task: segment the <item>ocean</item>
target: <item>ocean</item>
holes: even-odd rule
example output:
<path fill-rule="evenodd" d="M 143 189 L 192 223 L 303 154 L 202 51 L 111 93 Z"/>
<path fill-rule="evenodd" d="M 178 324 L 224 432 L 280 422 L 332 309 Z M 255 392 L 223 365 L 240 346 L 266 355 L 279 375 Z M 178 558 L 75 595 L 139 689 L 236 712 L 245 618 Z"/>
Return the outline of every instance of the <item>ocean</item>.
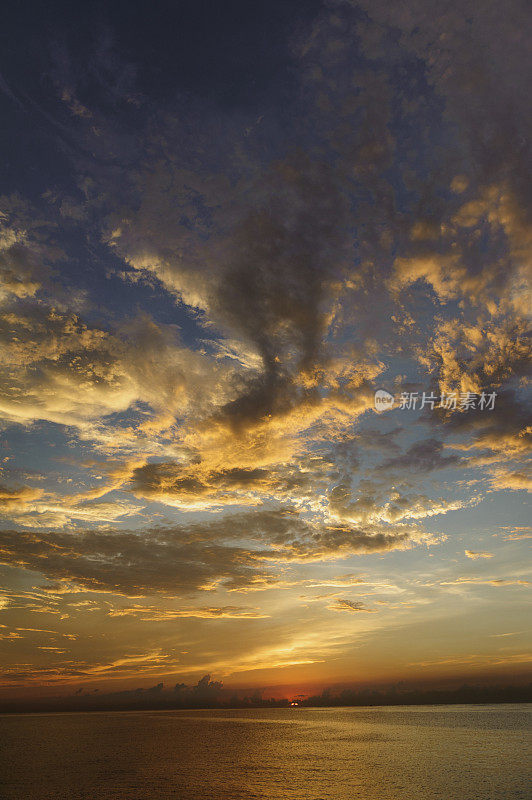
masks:
<path fill-rule="evenodd" d="M 0 797 L 4 800 L 245 800 L 253 798 L 311 800 L 528 800 L 532 797 L 529 742 L 532 707 L 520 705 L 326 708 L 61 713 L 0 715 Z"/>

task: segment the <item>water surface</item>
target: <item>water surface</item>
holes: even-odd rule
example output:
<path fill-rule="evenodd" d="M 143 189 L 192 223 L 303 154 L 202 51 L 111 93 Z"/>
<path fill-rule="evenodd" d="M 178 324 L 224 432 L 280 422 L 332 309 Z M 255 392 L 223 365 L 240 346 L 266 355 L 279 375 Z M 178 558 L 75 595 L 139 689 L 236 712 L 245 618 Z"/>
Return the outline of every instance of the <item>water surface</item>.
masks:
<path fill-rule="evenodd" d="M 423 706 L 425 707 L 109 712 L 8 715 L 0 716 L 0 797 L 4 800 L 246 800 L 253 798 L 312 800 L 530 800 L 530 735 L 531 708 L 525 705 L 469 706 Z"/>

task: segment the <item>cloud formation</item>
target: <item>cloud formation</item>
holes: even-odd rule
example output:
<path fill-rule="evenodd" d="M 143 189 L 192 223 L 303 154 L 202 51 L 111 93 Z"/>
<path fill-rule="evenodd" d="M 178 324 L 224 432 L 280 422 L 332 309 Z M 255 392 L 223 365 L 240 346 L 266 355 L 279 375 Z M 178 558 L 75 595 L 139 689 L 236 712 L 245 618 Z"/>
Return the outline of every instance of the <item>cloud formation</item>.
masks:
<path fill-rule="evenodd" d="M 368 631 L 368 675 L 382 670 L 389 636 L 400 659 L 405 624 L 426 632 L 467 611 L 476 637 L 480 611 L 517 614 L 527 579 L 521 574 L 524 491 L 530 487 L 530 265 L 532 260 L 528 8 L 519 0 L 504 7 L 494 2 L 348 0 L 301 11 L 265 50 L 264 64 L 229 70 L 218 31 L 198 76 L 190 51 L 175 68 L 178 46 L 153 48 L 148 31 L 130 48 L 123 20 L 73 31 L 67 22 L 52 42 L 40 31 L 23 70 L 14 61 L 0 87 L 16 152 L 5 168 L 6 194 L 0 197 L 0 574 L 6 585 L 0 605 L 9 682 L 149 677 L 149 693 L 159 693 L 160 679 L 186 661 L 199 698 L 219 691 L 206 673 L 289 669 L 294 680 L 311 679 L 329 658 L 343 680 L 352 668 L 355 636 Z M 435 408 L 374 410 L 377 389 L 435 397 Z M 470 597 L 483 587 L 505 587 L 505 608 L 486 597 L 476 607 Z M 492 408 L 463 406 L 460 399 L 493 393 Z M 480 574 L 489 563 L 505 566 L 501 577 Z M 24 144 L 30 136 L 37 150 L 30 169 Z M 479 575 L 459 575 L 466 557 Z M 457 651 L 470 634 L 454 629 Z M 176 30 L 174 10 L 168 7 L 168 30 Z M 26 41 L 27 20 L 12 41 Z M 258 605 L 239 605 L 240 592 Z M 358 598 L 372 595 L 371 609 Z"/>
<path fill-rule="evenodd" d="M 1 531 L 1 563 L 20 566 L 53 579 L 73 583 L 92 591 L 100 591 L 135 597 L 161 592 L 176 596 L 196 590 L 207 590 L 221 582 L 228 588 L 238 589 L 252 588 L 256 582 L 276 582 L 272 564 L 340 559 L 356 553 L 386 552 L 395 549 L 406 549 L 417 543 L 435 544 L 437 537 L 412 527 L 398 525 L 387 528 L 369 525 L 364 528 L 318 525 L 305 521 L 289 510 L 237 514 L 211 522 L 132 532 L 121 530 L 93 530 L 59 533 Z"/>

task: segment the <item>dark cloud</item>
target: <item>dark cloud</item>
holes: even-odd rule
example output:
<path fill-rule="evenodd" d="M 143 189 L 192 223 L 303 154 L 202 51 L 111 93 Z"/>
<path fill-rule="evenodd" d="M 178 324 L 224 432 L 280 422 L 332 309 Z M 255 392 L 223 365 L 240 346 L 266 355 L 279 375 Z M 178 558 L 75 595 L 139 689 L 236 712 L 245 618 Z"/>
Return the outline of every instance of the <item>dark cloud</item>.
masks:
<path fill-rule="evenodd" d="M 113 592 L 130 596 L 143 596 L 160 592 L 175 595 L 211 588 L 221 582 L 227 588 L 236 589 L 277 583 L 275 574 L 263 565 L 268 563 L 342 558 L 354 553 L 379 552 L 408 547 L 420 541 L 435 542 L 435 538 L 414 528 L 400 525 L 393 527 L 369 525 L 360 527 L 308 523 L 291 510 L 265 511 L 222 516 L 211 522 L 140 531 L 106 530 L 54 533 L 2 531 L 0 537 L 0 563 L 20 566 L 40 573 L 51 579 L 72 582 L 92 591 Z M 255 547 L 244 546 L 243 542 L 255 543 Z"/>
<path fill-rule="evenodd" d="M 177 499 L 182 501 L 184 505 L 197 499 L 213 503 L 259 502 L 269 495 L 280 499 L 295 495 L 302 497 L 309 495 L 331 470 L 318 459 L 318 464 L 312 464 L 303 471 L 298 463 L 273 466 L 269 468 L 257 468 L 235 467 L 210 471 L 201 461 L 191 465 L 183 465 L 173 462 L 154 463 L 135 468 L 131 477 L 131 489 L 137 496 L 158 499 Z"/>
<path fill-rule="evenodd" d="M 6 531 L 2 533 L 1 558 L 3 563 L 22 566 L 51 578 L 72 581 L 89 590 L 137 596 L 161 592 L 178 595 L 196 590 L 214 581 L 230 579 L 235 586 L 244 583 L 254 575 L 263 573 L 250 551 L 240 547 L 222 546 L 209 541 L 205 543 L 195 542 L 194 538 L 204 532 L 212 540 L 213 532 L 206 528 L 194 531 L 188 541 L 183 541 L 183 530 L 134 533 L 114 531 L 40 535 L 32 533 L 19 533 Z"/>
<path fill-rule="evenodd" d="M 453 415 L 444 422 L 450 431 L 470 435 L 476 447 L 490 449 L 501 454 L 514 452 L 515 455 L 525 454 L 530 451 L 532 443 L 532 436 L 531 432 L 532 416 L 529 405 L 524 398 L 519 396 L 515 389 L 509 387 L 498 391 L 493 410 L 480 411 L 475 409 Z"/>
<path fill-rule="evenodd" d="M 457 465 L 460 460 L 460 456 L 453 454 L 447 456 L 443 455 L 445 447 L 442 441 L 434 438 L 430 438 L 415 443 L 405 451 L 402 455 L 393 457 L 382 462 L 378 467 L 379 471 L 397 469 L 401 469 L 408 472 L 421 473 L 426 473 L 435 470 Z"/>
<path fill-rule="evenodd" d="M 261 485 L 268 481 L 270 474 L 269 470 L 258 468 L 251 469 L 241 468 L 231 468 L 215 471 L 208 471 L 199 478 L 190 473 L 190 467 L 182 466 L 173 462 L 161 463 L 147 464 L 134 470 L 132 474 L 132 489 L 146 496 L 164 494 L 170 496 L 184 494 L 190 494 L 200 496 L 216 489 L 247 488 Z"/>
<path fill-rule="evenodd" d="M 531 212 L 530 171 L 532 163 L 528 133 L 532 127 L 531 111 L 527 98 L 532 72 L 528 51 L 527 35 L 532 19 L 529 5 L 521 0 L 513 0 L 504 8 L 492 0 L 480 6 L 472 0 L 465 2 L 452 1 L 443 6 L 434 0 L 418 0 L 414 2 L 390 4 L 382 1 L 357 0 L 357 5 L 366 8 L 370 17 L 401 32 L 400 44 L 425 63 L 431 83 L 445 96 L 448 114 L 467 137 L 467 158 L 475 163 L 484 181 L 509 180 L 524 212 Z"/>
<path fill-rule="evenodd" d="M 362 602 L 345 599 L 337 598 L 327 606 L 328 609 L 339 612 L 349 612 L 347 613 L 363 612 L 372 613 Z"/>
<path fill-rule="evenodd" d="M 340 177 L 330 165 L 298 154 L 274 166 L 270 176 L 264 176 L 259 198 L 250 200 L 256 205 L 232 233 L 226 265 L 212 305 L 235 331 L 253 344 L 261 355 L 264 370 L 262 375 L 253 381 L 245 393 L 221 411 L 236 425 L 284 412 L 291 403 L 291 378 L 314 367 L 319 356 L 325 329 L 326 316 L 331 300 L 331 282 L 341 277 L 349 247 L 347 228 L 348 203 Z"/>

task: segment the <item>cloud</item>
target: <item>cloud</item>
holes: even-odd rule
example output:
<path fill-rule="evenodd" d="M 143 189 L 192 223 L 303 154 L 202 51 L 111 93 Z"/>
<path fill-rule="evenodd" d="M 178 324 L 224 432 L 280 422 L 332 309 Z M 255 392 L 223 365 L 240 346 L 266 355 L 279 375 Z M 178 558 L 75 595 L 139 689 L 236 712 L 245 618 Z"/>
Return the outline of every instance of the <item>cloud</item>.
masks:
<path fill-rule="evenodd" d="M 466 549 L 465 554 L 468 558 L 473 560 L 494 558 L 493 553 L 481 552 L 477 552 Z"/>
<path fill-rule="evenodd" d="M 503 468 L 505 467 L 492 469 L 492 474 L 491 483 L 494 489 L 499 490 L 521 490 L 532 491 L 532 469 L 529 464 L 524 464 L 522 468 L 513 469 Z"/>
<path fill-rule="evenodd" d="M 504 531 L 502 535 L 505 541 L 518 541 L 521 539 L 532 538 L 532 528 L 529 526 L 501 526 L 502 530 Z"/>
<path fill-rule="evenodd" d="M 531 584 L 528 580 L 518 579 L 503 579 L 491 578 L 469 577 L 459 577 L 453 580 L 441 582 L 441 586 L 470 584 L 475 585 L 488 585 L 498 587 L 517 585 L 521 585 L 526 586 Z"/>
<path fill-rule="evenodd" d="M 44 494 L 42 489 L 27 486 L 23 486 L 18 488 L 10 488 L 0 483 L 0 513 L 5 513 L 11 511 L 23 510 L 26 506 L 39 498 Z"/>
<path fill-rule="evenodd" d="M 338 598 L 333 602 L 327 605 L 327 609 L 339 612 L 346 612 L 350 613 L 361 612 L 373 613 L 370 609 L 366 608 L 361 602 Z"/>
<path fill-rule="evenodd" d="M 446 111 L 467 137 L 468 156 L 485 179 L 510 178 L 513 191 L 525 210 L 529 208 L 530 194 L 526 179 L 529 169 L 527 161 L 528 145 L 520 133 L 530 127 L 530 110 L 526 103 L 528 78 L 527 57 L 526 31 L 530 21 L 530 13 L 525 3 L 515 0 L 503 11 L 496 2 L 489 2 L 481 8 L 471 0 L 465 3 L 454 0 L 443 7 L 434 1 L 421 0 L 411 3 L 388 4 L 381 0 L 370 2 L 360 3 L 374 20 L 394 27 L 401 32 L 401 44 L 426 64 L 429 79 L 446 100 Z"/>
<path fill-rule="evenodd" d="M 379 471 L 395 469 L 405 469 L 411 472 L 419 472 L 426 473 L 435 470 L 453 466 L 459 463 L 460 457 L 454 454 L 447 456 L 443 455 L 444 446 L 443 442 L 434 438 L 431 438 L 414 443 L 402 455 L 393 457 L 384 461 L 379 467 Z"/>
<path fill-rule="evenodd" d="M 61 257 L 61 251 L 48 243 L 45 231 L 51 227 L 41 219 L 32 217 L 27 204 L 18 196 L 0 196 L 0 305 L 22 298 L 30 298 L 36 295 L 49 277 L 51 263 Z"/>
<path fill-rule="evenodd" d="M 340 483 L 333 487 L 329 494 L 329 507 L 331 515 L 341 520 L 361 525 L 384 523 L 394 524 L 404 521 L 413 521 L 458 510 L 473 501 L 435 499 L 419 494 L 403 494 L 392 485 L 363 479 L 354 490 L 348 483 Z"/>
<path fill-rule="evenodd" d="M 114 608 L 107 613 L 112 617 L 120 617 L 129 616 L 141 621 L 149 622 L 170 621 L 182 618 L 215 619 L 263 619 L 269 616 L 253 609 L 235 606 L 211 607 L 206 606 L 175 609 L 165 609 L 154 606 L 147 607 L 139 605 Z"/>
<path fill-rule="evenodd" d="M 262 468 L 235 467 L 205 472 L 203 465 L 181 465 L 173 462 L 146 464 L 134 470 L 131 484 L 133 492 L 139 496 L 155 498 L 170 501 L 174 498 L 182 500 L 183 505 L 201 502 L 202 498 L 220 503 L 225 501 L 244 502 L 248 492 L 254 489 L 265 492 L 269 487 L 270 471 Z"/>
<path fill-rule="evenodd" d="M 0 340 L 5 347 L 2 365 L 5 379 L 0 398 L 0 405 L 4 418 L 24 423 L 42 419 L 61 424 L 69 424 L 96 434 L 94 423 L 107 415 L 125 411 L 140 402 L 148 403 L 161 420 L 163 428 L 174 422 L 177 409 L 186 405 L 190 398 L 189 391 L 199 390 L 207 404 L 210 390 L 214 389 L 213 378 L 223 370 L 213 361 L 179 346 L 171 328 L 158 325 L 146 316 L 141 316 L 114 334 L 86 324 L 75 314 L 59 312 L 50 306 L 26 303 L 14 310 L 0 310 Z M 125 426 L 122 431 L 113 429 L 114 439 L 127 438 L 128 431 Z M 148 420 L 139 430 L 149 430 Z M 207 390 L 207 369 L 209 378 Z"/>
<path fill-rule="evenodd" d="M 490 665 L 501 665 L 526 664 L 530 663 L 531 655 L 528 651 L 524 653 L 506 654 L 487 655 L 489 654 L 471 654 L 449 658 L 443 658 L 435 660 L 429 660 L 418 662 L 413 662 L 408 666 L 415 666 L 428 667 L 442 665 L 449 665 L 450 666 L 463 664 L 485 666 Z"/>
<path fill-rule="evenodd" d="M 1 557 L 3 563 L 21 566 L 54 579 L 69 581 L 87 590 L 108 592 L 133 596 L 142 596 L 161 592 L 178 595 L 200 589 L 205 584 L 216 579 L 231 580 L 236 584 L 242 582 L 255 571 L 253 554 L 242 548 L 209 544 L 195 543 L 193 533 L 188 541 L 182 542 L 181 530 L 163 532 L 157 531 L 137 533 L 88 531 L 81 533 L 49 533 L 44 536 L 29 532 L 11 533 L 7 531 L 2 534 Z"/>
<path fill-rule="evenodd" d="M 496 400 L 493 411 L 481 412 L 477 409 L 453 415 L 445 424 L 451 433 L 467 434 L 467 441 L 457 446 L 463 449 L 487 449 L 505 459 L 524 456 L 530 451 L 531 443 L 530 416 L 526 402 L 520 397 L 514 388 L 505 388 L 497 393 Z"/>
<path fill-rule="evenodd" d="M 221 584 L 230 589 L 244 589 L 254 586 L 256 581 L 269 583 L 274 578 L 265 564 L 316 561 L 343 558 L 355 553 L 384 552 L 395 549 L 407 549 L 418 543 L 435 544 L 439 538 L 410 526 L 381 527 L 369 526 L 362 528 L 313 524 L 304 520 L 290 509 L 236 514 L 220 517 L 216 521 L 133 532 L 112 530 L 97 530 L 58 532 L 2 531 L 0 538 L 1 562 L 38 572 L 51 579 L 71 582 L 89 590 L 136 596 L 164 593 L 177 596 Z M 253 547 L 243 546 L 242 542 L 254 543 Z"/>
<path fill-rule="evenodd" d="M 332 467 L 317 456 L 305 465 L 300 461 L 275 464 L 263 467 L 239 466 L 211 469 L 219 460 L 215 451 L 209 449 L 204 450 L 203 459 L 191 464 L 171 462 L 151 463 L 135 468 L 131 477 L 131 491 L 138 497 L 157 499 L 172 505 L 187 508 L 229 505 L 259 505 L 269 498 L 278 500 L 311 499 L 327 481 Z M 236 451 L 236 459 L 246 460 L 246 453 Z"/>

